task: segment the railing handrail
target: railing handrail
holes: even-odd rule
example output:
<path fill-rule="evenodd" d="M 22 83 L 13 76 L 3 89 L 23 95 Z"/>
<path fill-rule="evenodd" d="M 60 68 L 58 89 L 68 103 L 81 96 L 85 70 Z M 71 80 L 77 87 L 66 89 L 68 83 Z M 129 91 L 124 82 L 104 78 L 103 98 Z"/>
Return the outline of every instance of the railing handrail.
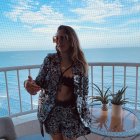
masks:
<path fill-rule="evenodd" d="M 94 66 L 92 65 L 97 66 L 123 66 L 136 67 L 140 67 L 140 63 L 133 63 L 119 62 L 92 62 L 88 63 L 89 65 L 90 66 Z"/>
<path fill-rule="evenodd" d="M 140 63 L 133 63 L 119 62 L 89 62 L 89 64 L 88 62 L 89 66 L 123 66 L 136 67 L 140 67 Z M 23 66 L 18 66 L 6 67 L 2 67 L 0 68 L 0 72 L 5 71 L 20 70 L 27 69 L 31 69 L 38 68 L 42 65 L 27 65 Z"/>
<path fill-rule="evenodd" d="M 24 66 L 16 66 L 8 67 L 4 67 L 0 68 L 0 72 L 9 71 L 18 70 L 31 69 L 39 68 L 41 66 L 39 65 L 28 65 Z"/>

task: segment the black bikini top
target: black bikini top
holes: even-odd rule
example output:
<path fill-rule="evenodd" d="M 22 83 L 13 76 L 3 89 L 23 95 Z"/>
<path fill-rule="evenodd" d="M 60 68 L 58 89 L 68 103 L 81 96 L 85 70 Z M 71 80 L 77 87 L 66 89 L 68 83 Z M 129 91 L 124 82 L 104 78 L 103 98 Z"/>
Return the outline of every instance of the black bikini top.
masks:
<path fill-rule="evenodd" d="M 66 86 L 71 87 L 75 86 L 74 85 L 74 81 L 73 77 L 69 77 L 63 76 L 61 78 L 61 83 Z"/>
<path fill-rule="evenodd" d="M 60 83 L 64 85 L 69 87 L 73 87 L 74 85 L 74 78 L 73 77 L 69 77 L 63 76 L 66 71 L 71 68 L 73 64 L 70 66 L 62 73 L 61 74 L 59 81 Z"/>

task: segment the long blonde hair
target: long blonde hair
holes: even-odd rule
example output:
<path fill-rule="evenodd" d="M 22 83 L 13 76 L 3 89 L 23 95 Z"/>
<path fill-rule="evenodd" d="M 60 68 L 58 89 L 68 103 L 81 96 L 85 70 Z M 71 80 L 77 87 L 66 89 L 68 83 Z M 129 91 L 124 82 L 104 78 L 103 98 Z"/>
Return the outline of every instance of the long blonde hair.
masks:
<path fill-rule="evenodd" d="M 58 27 L 58 31 L 61 30 L 62 30 L 67 34 L 71 44 L 70 45 L 71 59 L 74 61 L 72 62 L 76 62 L 77 59 L 82 65 L 84 69 L 83 69 L 85 74 L 89 73 L 88 72 L 88 65 L 85 58 L 83 51 L 81 49 L 79 40 L 77 35 L 73 28 L 69 26 L 61 25 Z"/>

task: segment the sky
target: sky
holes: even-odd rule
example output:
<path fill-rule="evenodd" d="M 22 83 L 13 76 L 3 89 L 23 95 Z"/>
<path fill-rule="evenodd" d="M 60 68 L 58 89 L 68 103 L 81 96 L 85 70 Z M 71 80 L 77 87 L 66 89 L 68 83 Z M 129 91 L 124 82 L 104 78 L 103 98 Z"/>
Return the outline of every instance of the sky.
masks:
<path fill-rule="evenodd" d="M 54 50 L 55 46 L 52 41 L 52 37 L 56 34 L 57 28 L 60 25 L 68 25 L 74 28 L 78 36 L 80 41 L 81 47 L 85 49 L 92 48 L 105 48 L 128 47 L 140 47 L 140 0 L 0 0 L 0 51 L 6 50 L 10 51 L 15 50 Z"/>

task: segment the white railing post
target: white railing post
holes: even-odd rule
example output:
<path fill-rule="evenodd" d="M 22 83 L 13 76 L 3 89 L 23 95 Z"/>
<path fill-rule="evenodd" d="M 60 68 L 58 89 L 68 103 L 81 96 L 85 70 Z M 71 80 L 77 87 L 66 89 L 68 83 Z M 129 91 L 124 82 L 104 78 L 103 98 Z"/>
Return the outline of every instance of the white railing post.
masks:
<path fill-rule="evenodd" d="M 115 69 L 113 65 L 112 76 L 112 91 L 114 95 L 114 69 Z"/>
<path fill-rule="evenodd" d="M 9 117 L 11 115 L 10 108 L 9 95 L 8 86 L 7 75 L 6 71 L 4 72 L 5 76 L 6 88 L 7 99 L 8 105 L 8 111 Z"/>
<path fill-rule="evenodd" d="M 102 93 L 104 89 L 104 66 L 102 66 Z"/>
<path fill-rule="evenodd" d="M 31 100 L 31 110 L 33 110 L 33 102 L 32 95 L 30 96 Z M 28 71 L 29 69 L 29 76 L 31 76 L 31 72 L 29 68 Z"/>
<path fill-rule="evenodd" d="M 138 92 L 138 65 L 136 68 L 136 91 L 135 102 L 136 100 L 135 106 L 135 110 L 137 110 L 137 104 Z"/>
<path fill-rule="evenodd" d="M 94 86 L 93 85 L 93 66 L 91 66 L 91 86 Z M 93 97 L 93 91 L 93 87 L 92 87 L 91 91 L 92 89 L 92 97 Z M 92 103 L 93 101 L 93 99 L 94 98 L 92 98 Z"/>
<path fill-rule="evenodd" d="M 18 84 L 19 98 L 20 104 L 20 112 L 22 112 L 22 108 L 21 95 L 20 83 L 19 74 L 19 70 L 17 70 L 17 74 Z"/>
<path fill-rule="evenodd" d="M 124 87 L 126 87 L 126 66 L 124 66 Z M 124 97 L 125 99 L 125 95 L 124 93 Z"/>

